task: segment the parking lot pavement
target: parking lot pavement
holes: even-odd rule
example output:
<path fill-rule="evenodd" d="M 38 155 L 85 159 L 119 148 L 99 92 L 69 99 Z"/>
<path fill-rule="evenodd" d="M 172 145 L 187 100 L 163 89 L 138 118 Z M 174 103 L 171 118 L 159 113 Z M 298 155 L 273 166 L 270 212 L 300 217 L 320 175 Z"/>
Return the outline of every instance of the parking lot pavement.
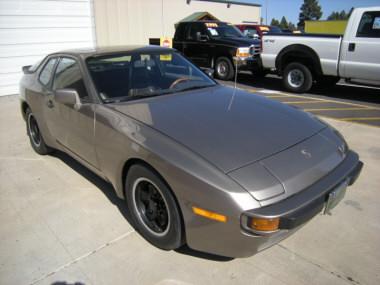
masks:
<path fill-rule="evenodd" d="M 273 76 L 269 76 L 265 78 L 255 79 L 250 74 L 240 74 L 237 87 L 256 94 L 262 95 L 266 97 L 312 113 L 319 116 L 333 118 L 339 120 L 380 127 L 380 88 L 371 88 L 348 85 L 341 81 L 338 85 L 327 90 L 318 90 L 318 88 L 313 88 L 309 94 L 293 94 L 284 91 L 282 85 L 280 78 Z M 234 82 L 221 82 L 222 84 L 234 86 Z"/>
<path fill-rule="evenodd" d="M 290 238 L 263 252 L 247 259 L 228 259 L 195 252 L 185 248 L 180 251 L 162 251 L 152 246 L 138 235 L 129 223 L 124 202 L 117 199 L 111 186 L 62 153 L 49 156 L 39 156 L 32 151 L 25 132 L 25 124 L 20 116 L 17 96 L 0 97 L 0 284 L 72 284 L 76 282 L 83 284 L 149 284 L 172 285 L 205 284 L 359 284 L 380 284 L 380 211 L 378 206 L 380 198 L 380 129 L 343 121 L 327 120 L 343 133 L 351 147 L 358 151 L 365 165 L 361 176 L 355 185 L 349 189 L 344 200 L 334 211 L 332 216 L 318 216 Z"/>

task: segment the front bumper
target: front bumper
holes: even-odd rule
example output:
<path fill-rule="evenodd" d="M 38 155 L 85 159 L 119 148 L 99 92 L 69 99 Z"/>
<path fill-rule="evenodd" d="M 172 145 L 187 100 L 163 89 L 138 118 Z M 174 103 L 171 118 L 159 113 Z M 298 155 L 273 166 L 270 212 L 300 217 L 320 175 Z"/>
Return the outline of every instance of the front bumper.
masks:
<path fill-rule="evenodd" d="M 348 178 L 348 185 L 352 185 L 356 180 L 360 174 L 363 164 L 359 159 L 357 154 L 351 151 L 350 151 L 344 161 L 332 172 L 298 194 L 282 201 L 269 206 L 245 212 L 245 215 L 250 217 L 273 218 L 280 217 L 280 230 L 288 230 L 296 228 L 303 224 L 322 211 L 327 200 L 327 195 L 344 181 Z"/>
<path fill-rule="evenodd" d="M 260 68 L 260 64 L 259 55 L 254 55 L 256 56 L 244 57 L 245 58 L 239 57 L 235 57 L 233 58 L 235 63 L 237 64 L 238 71 L 252 71 L 256 70 Z"/>
<path fill-rule="evenodd" d="M 328 194 L 344 181 L 348 179 L 350 185 L 352 185 L 360 174 L 363 164 L 356 153 L 352 151 L 348 151 L 346 158 L 335 169 L 315 183 L 302 191 L 277 203 L 257 209 L 249 210 L 243 213 L 240 218 L 239 225 L 236 223 L 227 224 L 219 223 L 208 224 L 208 229 L 204 228 L 198 228 L 198 237 L 201 237 L 202 242 L 198 243 L 194 240 L 188 240 L 189 246 L 192 248 L 225 256 L 236 257 L 248 257 L 277 243 L 289 236 L 300 228 L 304 224 L 317 214 L 321 212 L 325 204 Z M 280 230 L 270 234 L 255 234 L 240 226 L 242 217 L 280 218 Z"/>

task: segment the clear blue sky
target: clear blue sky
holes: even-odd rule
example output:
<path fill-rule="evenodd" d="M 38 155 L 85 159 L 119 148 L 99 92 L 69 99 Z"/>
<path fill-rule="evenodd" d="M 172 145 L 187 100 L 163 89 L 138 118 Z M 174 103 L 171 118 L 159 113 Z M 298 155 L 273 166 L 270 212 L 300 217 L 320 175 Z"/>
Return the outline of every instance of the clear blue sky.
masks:
<path fill-rule="evenodd" d="M 268 22 L 270 23 L 271 19 L 274 18 L 281 20 L 282 16 L 284 16 L 293 23 L 297 24 L 301 5 L 305 1 L 301 0 L 245 0 L 245 2 L 249 2 L 258 3 L 262 5 L 262 16 L 265 22 L 266 3 L 268 3 Z M 326 17 L 330 15 L 332 11 L 350 10 L 352 6 L 353 7 L 380 6 L 380 0 L 319 0 L 323 12 L 322 19 L 326 19 Z"/>

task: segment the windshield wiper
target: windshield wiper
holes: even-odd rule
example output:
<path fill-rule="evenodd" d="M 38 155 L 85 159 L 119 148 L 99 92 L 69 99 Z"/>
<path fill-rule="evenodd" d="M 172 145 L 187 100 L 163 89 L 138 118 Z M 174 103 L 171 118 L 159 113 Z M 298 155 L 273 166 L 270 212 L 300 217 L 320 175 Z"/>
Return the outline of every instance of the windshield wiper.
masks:
<path fill-rule="evenodd" d="M 178 90 L 176 91 L 179 92 L 193 90 L 206 88 L 209 87 L 215 86 L 215 84 L 210 84 L 208 85 L 202 85 L 189 87 Z"/>
<path fill-rule="evenodd" d="M 117 103 L 131 101 L 139 99 L 152 97 L 173 93 L 178 91 L 175 90 L 164 90 L 162 91 L 153 93 L 149 93 L 134 95 L 124 96 L 111 98 L 107 98 L 103 100 L 106 103 Z"/>

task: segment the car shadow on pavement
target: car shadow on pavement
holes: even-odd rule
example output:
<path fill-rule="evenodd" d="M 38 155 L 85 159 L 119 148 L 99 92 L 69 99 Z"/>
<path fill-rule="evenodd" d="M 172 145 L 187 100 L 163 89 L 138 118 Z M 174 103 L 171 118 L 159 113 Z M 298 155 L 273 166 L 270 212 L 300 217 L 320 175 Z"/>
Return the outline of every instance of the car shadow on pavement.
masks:
<path fill-rule="evenodd" d="M 115 205 L 123 216 L 132 227 L 138 232 L 134 225 L 133 221 L 126 204 L 124 200 L 119 198 L 116 193 L 112 185 L 88 169 L 84 166 L 68 155 L 58 150 L 56 150 L 50 155 L 60 160 L 79 174 L 85 178 L 103 192 L 104 195 L 108 198 L 111 203 Z M 178 253 L 208 260 L 224 262 L 233 260 L 233 258 L 220 256 L 206 253 L 194 250 L 190 248 L 186 245 L 185 245 L 175 251 Z M 67 283 L 54 283 L 55 285 L 62 284 L 62 285 Z"/>
<path fill-rule="evenodd" d="M 53 283 L 50 284 L 53 285 L 86 285 L 85 283 L 81 282 L 68 283 L 65 281 L 57 281 Z"/>
<path fill-rule="evenodd" d="M 50 155 L 59 159 L 79 174 L 85 178 L 103 192 L 103 193 L 109 200 L 113 204 L 118 208 L 120 212 L 127 221 L 133 228 L 133 222 L 129 212 L 126 204 L 123 199 L 121 199 L 117 196 L 115 191 L 112 185 L 108 182 L 104 180 L 100 177 L 68 155 L 58 150 L 56 150 Z"/>
<path fill-rule="evenodd" d="M 194 250 L 190 248 L 186 245 L 185 245 L 180 248 L 175 250 L 178 253 L 195 257 L 202 259 L 206 259 L 208 260 L 222 262 L 226 262 L 234 260 L 234 258 L 217 255 L 203 252 Z"/>
<path fill-rule="evenodd" d="M 365 102 L 369 103 L 380 104 L 380 88 L 368 88 L 359 86 L 337 85 L 326 89 L 315 86 L 311 90 L 308 94 L 299 94 L 305 96 L 312 95 L 316 95 L 339 99 L 343 99 L 361 102 Z M 255 78 L 253 75 L 246 73 L 239 74 L 237 82 L 248 86 L 254 88 L 259 88 L 268 89 L 276 91 L 286 91 L 282 85 L 282 79 L 279 77 L 273 75 L 269 75 L 265 77 L 259 77 Z"/>

